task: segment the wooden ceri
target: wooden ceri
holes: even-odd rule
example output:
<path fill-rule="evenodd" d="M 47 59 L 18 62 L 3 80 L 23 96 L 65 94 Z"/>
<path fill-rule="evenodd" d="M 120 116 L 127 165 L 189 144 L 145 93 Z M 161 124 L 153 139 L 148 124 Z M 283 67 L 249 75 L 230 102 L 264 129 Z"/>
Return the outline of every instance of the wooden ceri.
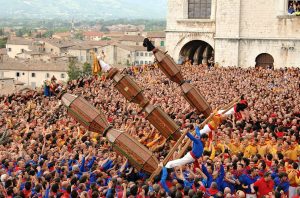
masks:
<path fill-rule="evenodd" d="M 146 118 L 163 136 L 167 139 L 177 140 L 181 137 L 180 128 L 159 106 L 154 106 L 150 104 L 148 99 L 144 97 L 142 89 L 138 86 L 136 82 L 127 75 L 122 74 L 118 69 L 112 68 L 108 74 L 108 78 L 114 80 L 114 87 L 130 102 L 138 104 L 146 114 Z"/>
<path fill-rule="evenodd" d="M 182 141 L 185 137 L 188 131 L 187 129 L 182 135 L 180 138 L 172 148 L 168 154 L 165 158 L 163 162 L 163 165 L 166 165 L 169 161 L 173 155 L 174 153 L 182 143 Z M 189 138 L 186 143 L 185 143 L 177 157 L 178 158 L 180 158 L 186 151 L 188 147 L 191 143 L 191 141 Z M 224 114 L 230 110 L 238 100 L 240 98 L 235 98 L 233 101 L 224 107 L 225 110 L 221 113 Z M 216 109 L 213 113 L 202 122 L 199 127 L 201 128 L 205 127 L 203 126 L 208 123 L 211 119 L 218 111 L 218 109 Z M 159 174 L 162 168 L 162 167 L 159 166 L 151 175 L 149 179 L 151 182 L 155 176 Z M 194 132 L 191 133 L 194 135 Z"/>
<path fill-rule="evenodd" d="M 129 160 L 130 164 L 134 166 L 138 170 L 143 170 L 146 172 L 151 173 L 155 170 L 158 165 L 158 161 L 154 154 L 150 151 L 143 145 L 134 138 L 127 133 L 119 130 L 114 129 L 109 125 L 105 116 L 102 112 L 97 109 L 82 97 L 69 94 L 65 92 L 62 96 L 61 100 L 67 109 L 68 114 L 80 123 L 86 128 L 90 131 L 98 133 L 102 133 L 108 140 L 112 145 L 114 150 L 118 153 L 123 155 Z"/>
<path fill-rule="evenodd" d="M 205 117 L 207 117 L 212 113 L 212 109 L 204 97 L 194 86 L 189 83 L 185 82 L 185 81 L 181 73 L 180 68 L 174 61 L 167 53 L 168 52 L 164 52 L 157 48 L 154 48 L 152 51 L 155 57 L 159 67 L 168 78 L 172 81 L 178 84 L 179 84 L 180 87 L 184 97 L 190 105 L 196 109 L 198 114 L 199 113 L 203 113 Z"/>
<path fill-rule="evenodd" d="M 238 103 L 239 98 L 240 97 L 236 98 L 230 103 L 223 108 L 225 110 L 220 114 L 225 114 L 227 112 L 234 106 L 237 101 Z M 186 151 L 187 149 L 191 144 L 191 140 L 189 139 L 188 139 L 184 146 L 182 148 L 178 155 L 178 158 L 182 157 Z M 207 124 L 210 120 L 211 119 L 207 120 L 207 118 L 205 121 L 201 123 L 199 127 L 202 128 L 203 128 L 205 124 Z M 216 110 L 215 110 L 212 117 L 216 114 L 219 108 Z M 194 135 L 195 133 L 193 130 L 192 134 Z"/>

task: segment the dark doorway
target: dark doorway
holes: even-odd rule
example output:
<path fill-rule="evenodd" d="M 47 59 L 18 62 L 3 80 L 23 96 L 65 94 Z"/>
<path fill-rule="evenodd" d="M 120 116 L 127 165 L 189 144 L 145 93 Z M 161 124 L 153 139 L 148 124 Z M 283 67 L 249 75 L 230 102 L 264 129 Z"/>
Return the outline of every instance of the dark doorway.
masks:
<path fill-rule="evenodd" d="M 255 62 L 256 60 L 256 65 L 254 66 L 263 68 L 268 69 L 274 69 L 274 59 L 270 54 L 266 53 L 262 53 L 257 56 Z"/>
<path fill-rule="evenodd" d="M 214 56 L 214 51 L 211 45 L 204 41 L 200 40 L 194 40 L 185 44 L 182 48 L 180 52 L 180 56 L 184 58 L 186 60 L 191 60 L 191 63 L 194 64 L 207 64 L 209 59 Z"/>

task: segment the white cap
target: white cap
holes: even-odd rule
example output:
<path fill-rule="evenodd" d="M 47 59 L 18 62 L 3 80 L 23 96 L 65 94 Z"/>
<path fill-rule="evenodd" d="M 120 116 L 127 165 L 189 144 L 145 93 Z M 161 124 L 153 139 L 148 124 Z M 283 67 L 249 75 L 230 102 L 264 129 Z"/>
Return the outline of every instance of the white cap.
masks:
<path fill-rule="evenodd" d="M 2 176 L 1 174 L 1 182 L 5 182 L 8 176 L 7 174 L 3 174 Z"/>

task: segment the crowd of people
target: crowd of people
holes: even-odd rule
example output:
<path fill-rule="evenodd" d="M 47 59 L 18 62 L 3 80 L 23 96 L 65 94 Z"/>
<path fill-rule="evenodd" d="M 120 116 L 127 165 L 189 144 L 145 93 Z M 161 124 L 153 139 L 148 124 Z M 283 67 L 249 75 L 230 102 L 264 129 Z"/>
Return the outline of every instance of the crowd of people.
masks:
<path fill-rule="evenodd" d="M 300 2 L 298 1 L 291 1 L 289 2 L 288 13 L 290 14 L 299 16 L 300 14 Z"/>
<path fill-rule="evenodd" d="M 209 68 L 189 65 L 181 68 L 186 80 L 199 89 L 213 109 L 226 105 L 234 98 L 244 95 L 248 102 L 248 114 L 241 119 L 236 119 L 232 116 L 222 122 L 219 128 L 215 130 L 213 138 L 205 143 L 203 155 L 193 163 L 178 167 L 165 169 L 152 180 L 148 180 L 149 174 L 137 170 L 129 164 L 126 158 L 113 151 L 112 147 L 107 140 L 100 134 L 88 131 L 69 116 L 59 100 L 52 93 L 45 96 L 43 91 L 29 91 L 0 97 L 0 197 L 35 197 L 89 198 L 104 197 L 139 197 L 189 197 L 193 198 L 210 197 L 299 197 L 300 173 L 298 166 L 300 150 L 299 144 L 300 114 L 300 69 L 292 69 L 268 70 L 251 68 L 245 69 L 233 67 L 223 68 Z M 102 110 L 113 127 L 127 132 L 151 150 L 161 162 L 176 142 L 164 138 L 146 119 L 138 105 L 130 103 L 114 89 L 112 82 L 104 77 L 87 77 L 71 81 L 62 88 L 73 94 L 82 95 L 97 108 Z M 144 90 L 144 95 L 154 104 L 159 105 L 183 130 L 188 128 L 192 132 L 205 119 L 203 115 L 197 114 L 181 95 L 179 86 L 172 82 L 158 69 L 146 67 L 142 70 L 127 69 L 124 73 L 131 75 Z M 174 153 L 173 159 L 177 158 L 178 152 Z"/>

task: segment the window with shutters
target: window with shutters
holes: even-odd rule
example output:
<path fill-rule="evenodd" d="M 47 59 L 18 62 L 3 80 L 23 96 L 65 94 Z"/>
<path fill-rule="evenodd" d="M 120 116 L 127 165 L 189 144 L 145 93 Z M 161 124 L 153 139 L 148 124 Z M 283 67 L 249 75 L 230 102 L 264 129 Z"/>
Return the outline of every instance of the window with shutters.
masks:
<path fill-rule="evenodd" d="M 211 0 L 188 0 L 188 18 L 191 19 L 209 19 L 211 15 Z"/>

